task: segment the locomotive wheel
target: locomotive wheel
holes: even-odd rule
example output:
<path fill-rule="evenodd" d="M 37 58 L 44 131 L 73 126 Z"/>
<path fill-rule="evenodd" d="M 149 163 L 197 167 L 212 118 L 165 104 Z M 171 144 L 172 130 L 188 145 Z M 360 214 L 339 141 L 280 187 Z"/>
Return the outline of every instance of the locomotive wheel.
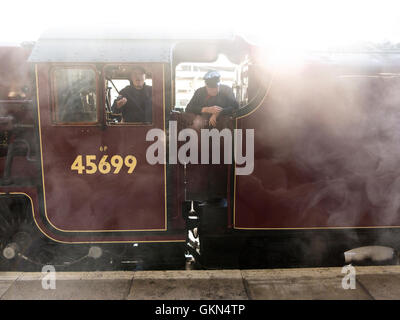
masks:
<path fill-rule="evenodd" d="M 9 197 L 0 199 L 0 270 L 15 271 L 40 271 L 43 266 L 47 264 L 55 266 L 56 268 L 67 267 L 86 258 L 89 250 L 89 246 L 66 246 L 52 241 L 43 235 L 37 228 L 33 220 L 31 208 L 29 201 L 25 198 L 21 197 Z"/>
<path fill-rule="evenodd" d="M 22 209 L 21 212 L 16 213 L 15 211 L 22 203 L 16 203 L 12 198 L 6 198 L 0 200 L 0 268 L 3 270 L 17 270 L 20 260 L 18 254 L 20 244 L 15 244 L 23 239 L 23 246 L 28 246 L 32 239 L 31 236 L 33 225 L 26 215 L 26 210 Z"/>

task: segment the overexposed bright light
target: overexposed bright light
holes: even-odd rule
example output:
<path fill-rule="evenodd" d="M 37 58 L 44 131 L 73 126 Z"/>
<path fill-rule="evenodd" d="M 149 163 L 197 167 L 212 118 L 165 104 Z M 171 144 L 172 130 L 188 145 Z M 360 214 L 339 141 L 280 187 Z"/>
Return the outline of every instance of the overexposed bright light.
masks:
<path fill-rule="evenodd" d="M 376 0 L 372 1 L 350 0 L 312 0 L 292 1 L 284 0 L 266 1 L 250 0 L 242 1 L 224 0 L 220 1 L 210 0 L 129 1 L 115 0 L 62 0 L 58 1 L 50 0 L 23 1 L 5 0 L 2 4 L 2 16 L 0 20 L 0 42 L 15 42 L 36 40 L 44 29 L 54 26 L 63 26 L 67 29 L 72 26 L 83 28 L 96 25 L 111 26 L 120 26 L 124 28 L 134 28 L 137 32 L 152 28 L 158 28 L 164 31 L 170 29 L 197 32 L 228 29 L 244 35 L 253 41 L 267 45 L 286 49 L 319 48 L 364 41 L 371 41 L 375 42 L 386 41 L 400 42 L 400 2 L 396 0 Z"/>
<path fill-rule="evenodd" d="M 366 41 L 378 42 L 387 41 L 400 42 L 400 3 L 396 1 L 346 1 L 338 0 L 332 1 L 305 0 L 301 1 L 291 1 L 267 2 L 263 9 L 254 12 L 253 19 L 259 22 L 258 29 L 255 22 L 245 31 L 257 41 L 280 48 L 315 49 Z"/>

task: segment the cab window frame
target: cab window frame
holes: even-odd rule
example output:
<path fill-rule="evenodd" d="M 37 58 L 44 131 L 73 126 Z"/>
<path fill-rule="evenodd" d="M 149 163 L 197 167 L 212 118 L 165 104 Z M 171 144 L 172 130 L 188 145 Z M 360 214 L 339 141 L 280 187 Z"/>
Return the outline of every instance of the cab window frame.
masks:
<path fill-rule="evenodd" d="M 103 79 L 103 97 L 104 105 L 102 106 L 104 114 L 104 122 L 107 127 L 113 127 L 136 126 L 145 126 L 149 127 L 154 126 L 155 109 L 153 104 L 155 100 L 155 95 L 153 79 L 154 70 L 153 66 L 157 63 L 147 62 L 133 62 L 129 63 L 122 62 L 124 63 L 110 63 L 104 64 L 102 69 Z M 119 66 L 130 68 L 136 66 L 140 66 L 144 68 L 146 72 L 145 74 L 151 74 L 152 86 L 151 99 L 152 103 L 151 112 L 151 122 L 112 122 L 108 121 L 107 117 L 106 98 L 107 93 L 106 89 L 107 75 L 107 68 Z M 130 82 L 130 78 L 121 78 L 117 80 L 128 80 Z M 110 103 L 110 108 L 112 108 L 114 101 L 113 99 Z M 111 78 L 111 80 L 116 80 L 116 79 Z"/>
<path fill-rule="evenodd" d="M 55 126 L 98 126 L 101 122 L 100 94 L 99 87 L 99 77 L 98 72 L 96 66 L 89 64 L 76 64 L 72 65 L 68 64 L 58 64 L 52 66 L 50 70 L 50 93 L 51 101 L 51 124 Z M 68 69 L 79 70 L 90 70 L 94 72 L 95 86 L 95 95 L 96 103 L 95 101 L 96 113 L 96 121 L 60 121 L 58 118 L 58 113 L 57 96 L 58 92 L 57 88 L 56 73 L 59 70 L 70 70 Z"/>

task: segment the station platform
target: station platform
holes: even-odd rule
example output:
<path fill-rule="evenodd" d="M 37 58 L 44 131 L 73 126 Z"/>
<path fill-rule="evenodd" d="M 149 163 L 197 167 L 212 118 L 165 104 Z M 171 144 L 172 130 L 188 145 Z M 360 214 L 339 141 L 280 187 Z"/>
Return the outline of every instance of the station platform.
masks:
<path fill-rule="evenodd" d="M 376 266 L 372 267 L 355 267 L 355 288 L 344 289 L 342 285 L 343 278 L 346 274 L 342 273 L 342 268 L 266 269 L 260 270 L 218 270 L 166 271 L 98 272 L 56 272 L 55 289 L 44 289 L 42 285 L 43 273 L 0 272 L 0 300 L 23 300 L 27 299 L 54 300 L 76 299 L 81 300 L 95 300 L 99 299 L 112 300 L 122 300 L 126 299 L 143 300 L 243 300 L 321 299 L 358 300 L 400 299 L 400 266 Z"/>

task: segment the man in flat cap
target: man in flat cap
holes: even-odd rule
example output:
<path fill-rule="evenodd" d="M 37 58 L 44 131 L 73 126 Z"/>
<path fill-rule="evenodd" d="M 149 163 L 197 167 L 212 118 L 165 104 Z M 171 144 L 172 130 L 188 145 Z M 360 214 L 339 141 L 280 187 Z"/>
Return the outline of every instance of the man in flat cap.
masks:
<path fill-rule="evenodd" d="M 220 75 L 216 70 L 211 70 L 206 73 L 203 79 L 205 80 L 205 86 L 196 90 L 192 98 L 186 108 L 186 112 L 189 112 L 197 114 L 210 114 L 209 125 L 215 127 L 217 123 L 217 120 L 220 115 L 231 115 L 235 110 L 239 108 L 239 105 L 233 93 L 233 90 L 228 86 L 220 84 Z"/>
<path fill-rule="evenodd" d="M 139 66 L 136 66 L 132 68 L 130 75 L 130 82 L 131 84 L 120 91 L 120 96 L 113 102 L 112 109 L 113 113 L 122 114 L 122 122 L 141 122 L 148 123 L 152 122 L 152 87 L 145 84 L 145 71 L 143 67 Z"/>

